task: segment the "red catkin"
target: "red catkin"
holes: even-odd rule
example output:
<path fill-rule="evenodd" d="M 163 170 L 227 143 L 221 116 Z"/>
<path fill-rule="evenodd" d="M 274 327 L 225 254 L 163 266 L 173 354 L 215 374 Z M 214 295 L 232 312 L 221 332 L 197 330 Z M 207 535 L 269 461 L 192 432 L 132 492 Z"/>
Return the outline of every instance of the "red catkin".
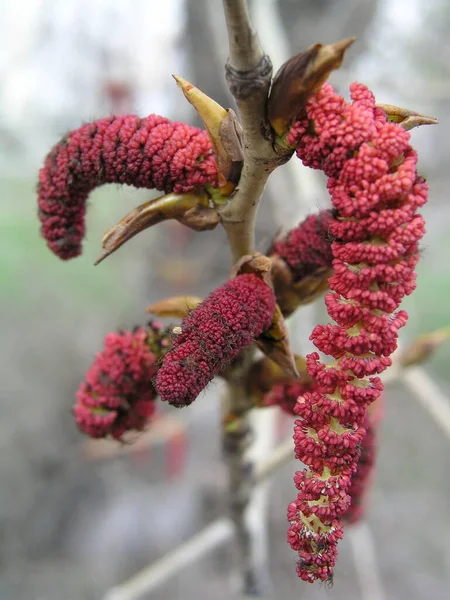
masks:
<path fill-rule="evenodd" d="M 86 203 L 89 193 L 95 188 L 106 183 L 121 183 L 149 189 L 153 188 L 167 192 L 189 192 L 203 188 L 206 184 L 217 185 L 217 167 L 211 143 L 206 132 L 181 122 L 173 122 L 156 114 L 143 118 L 131 115 L 109 117 L 86 124 L 64 136 L 50 151 L 39 174 L 38 193 L 39 218 L 42 224 L 41 232 L 49 247 L 61 259 L 66 260 L 81 254 L 81 243 L 85 233 L 85 221 Z"/>
<path fill-rule="evenodd" d="M 285 261 L 292 271 L 294 281 L 301 279 L 320 267 L 331 267 L 333 257 L 331 249 L 331 238 L 329 227 L 332 217 L 331 211 L 323 210 L 316 214 L 312 214 L 284 236 L 275 241 L 268 255 L 278 255 Z"/>
<path fill-rule="evenodd" d="M 266 330 L 271 324 L 276 304 L 273 290 L 255 274 L 242 274 L 228 281 L 209 295 L 205 300 L 184 319 L 181 325 L 181 333 L 176 336 L 172 349 L 166 356 L 156 378 L 156 388 L 162 400 L 177 406 L 189 405 L 215 376 L 223 371 L 238 354 Z"/>
<path fill-rule="evenodd" d="M 133 331 L 112 332 L 106 336 L 103 351 L 97 354 L 77 392 L 73 412 L 77 425 L 82 432 L 94 438 L 112 437 L 120 440 L 124 433 L 130 430 L 143 431 L 155 411 L 155 401 L 157 394 L 151 382 L 158 369 L 160 359 L 168 349 L 170 344 L 168 336 L 159 323 L 150 323 L 147 328 L 140 327 Z"/>
<path fill-rule="evenodd" d="M 416 212 L 427 200 L 427 186 L 416 170 L 417 155 L 409 144 L 410 135 L 397 124 L 389 123 L 384 112 L 375 106 L 374 96 L 364 85 L 354 83 L 350 88 L 352 101 L 348 103 L 327 84 L 307 102 L 306 117 L 294 124 L 287 138 L 304 164 L 324 171 L 334 210 L 328 226 L 332 238 L 333 274 L 329 280 L 330 291 L 325 298 L 327 311 L 336 324 L 316 325 L 310 337 L 320 352 L 333 358 L 332 363 L 324 363 L 316 351 L 307 356 L 307 371 L 317 386 L 299 397 L 293 410 L 300 417 L 295 423 L 294 440 L 296 457 L 308 467 L 295 475 L 299 498 L 288 507 L 288 541 L 299 556 L 297 574 L 306 581 L 331 579 L 337 555 L 337 542 L 342 536 L 342 518 L 353 519 L 358 518 L 357 501 L 352 512 L 349 496 L 358 496 L 362 490 L 361 483 L 371 469 L 373 436 L 367 437 L 367 407 L 380 396 L 383 386 L 377 375 L 391 364 L 390 356 L 397 346 L 398 330 L 406 324 L 408 314 L 403 310 L 398 310 L 401 300 L 415 289 L 415 267 L 418 260 L 418 244 L 424 233 L 424 220 Z M 361 456 L 361 449 L 365 452 L 359 475 L 351 482 Z"/>

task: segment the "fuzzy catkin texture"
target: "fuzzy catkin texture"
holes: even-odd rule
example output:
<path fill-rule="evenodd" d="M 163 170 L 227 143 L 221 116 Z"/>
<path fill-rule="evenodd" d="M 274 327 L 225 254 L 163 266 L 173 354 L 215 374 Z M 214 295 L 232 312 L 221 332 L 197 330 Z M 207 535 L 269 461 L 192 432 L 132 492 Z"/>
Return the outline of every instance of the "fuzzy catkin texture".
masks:
<path fill-rule="evenodd" d="M 331 580 L 337 556 L 337 542 L 342 536 L 342 517 L 349 509 L 352 476 L 355 472 L 366 432 L 365 424 L 367 406 L 380 396 L 383 386 L 378 375 L 391 364 L 390 354 L 396 349 L 398 330 L 406 324 L 408 314 L 403 310 L 397 310 L 403 297 L 415 289 L 415 267 L 419 257 L 418 244 L 424 233 L 424 220 L 415 211 L 427 201 L 427 186 L 416 170 L 417 155 L 409 144 L 410 135 L 397 124 L 387 122 L 386 114 L 375 106 L 374 96 L 365 86 L 355 83 L 350 86 L 352 102 L 348 103 L 327 84 L 307 102 L 305 118 L 294 124 L 287 138 L 304 164 L 325 171 L 334 211 L 329 227 L 332 236 L 333 274 L 329 281 L 330 292 L 324 297 L 328 312 L 335 324 L 317 325 L 310 336 L 318 350 L 335 360 L 323 362 L 318 352 L 314 352 L 307 356 L 307 370 L 317 385 L 316 391 L 306 393 L 299 398 L 294 409 L 299 418 L 294 425 L 295 456 L 308 467 L 295 475 L 295 482 L 300 494 L 288 509 L 288 541 L 299 556 L 296 573 L 305 581 Z"/>
<path fill-rule="evenodd" d="M 106 336 L 103 351 L 97 354 L 77 392 L 73 412 L 78 428 L 84 433 L 93 438 L 111 437 L 120 440 L 125 432 L 132 430 L 143 431 L 155 411 L 156 392 L 151 382 L 157 371 L 160 359 L 168 349 L 170 344 L 168 336 L 159 323 L 151 323 L 147 328 L 139 328 L 134 331 L 122 331 L 118 333 L 111 333 Z"/>
<path fill-rule="evenodd" d="M 243 274 L 229 280 L 211 294 L 182 321 L 180 334 L 176 337 L 173 348 L 166 356 L 156 379 L 156 388 L 162 400 L 176 406 L 189 405 L 215 376 L 221 373 L 238 354 L 264 332 L 271 324 L 276 304 L 273 290 L 255 274 Z"/>
<path fill-rule="evenodd" d="M 81 243 L 84 236 L 86 203 L 89 193 L 95 188 L 106 183 L 120 183 L 138 187 L 179 193 L 192 191 L 203 188 L 207 184 L 216 185 L 217 167 L 211 143 L 206 132 L 181 122 L 173 122 L 156 114 L 143 118 L 132 115 L 110 117 L 86 124 L 68 134 L 49 151 L 39 175 L 38 192 L 39 217 L 42 224 L 41 232 L 49 247 L 56 255 L 65 260 L 81 254 Z"/>
<path fill-rule="evenodd" d="M 294 281 L 299 280 L 321 267 L 331 267 L 333 257 L 331 249 L 331 237 L 329 229 L 332 218 L 332 213 L 326 209 L 316 214 L 312 214 L 281 238 L 275 241 L 269 253 L 271 255 L 276 254 L 282 258 L 291 269 Z"/>

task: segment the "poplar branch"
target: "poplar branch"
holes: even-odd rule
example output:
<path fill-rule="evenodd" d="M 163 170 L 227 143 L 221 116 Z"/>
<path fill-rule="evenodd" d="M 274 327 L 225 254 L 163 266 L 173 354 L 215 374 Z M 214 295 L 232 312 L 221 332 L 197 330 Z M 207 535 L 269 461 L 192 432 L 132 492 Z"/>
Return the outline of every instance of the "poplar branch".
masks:
<path fill-rule="evenodd" d="M 248 71 L 256 67 L 264 56 L 264 53 L 257 34 L 251 25 L 247 2 L 244 0 L 223 0 L 223 4 L 229 39 L 229 60 L 230 66 L 238 71 Z"/>
<path fill-rule="evenodd" d="M 267 100 L 272 78 L 272 64 L 270 58 L 263 51 L 257 34 L 251 25 L 246 0 L 223 0 L 224 10 L 229 42 L 229 56 L 226 66 L 226 77 L 229 88 L 236 101 L 243 130 L 244 144 L 244 162 L 240 180 L 235 192 L 229 202 L 219 209 L 222 223 L 227 233 L 234 263 L 242 256 L 254 252 L 254 235 L 256 214 L 259 202 L 267 180 L 271 172 L 290 157 L 291 152 L 274 146 L 270 127 L 266 117 Z"/>

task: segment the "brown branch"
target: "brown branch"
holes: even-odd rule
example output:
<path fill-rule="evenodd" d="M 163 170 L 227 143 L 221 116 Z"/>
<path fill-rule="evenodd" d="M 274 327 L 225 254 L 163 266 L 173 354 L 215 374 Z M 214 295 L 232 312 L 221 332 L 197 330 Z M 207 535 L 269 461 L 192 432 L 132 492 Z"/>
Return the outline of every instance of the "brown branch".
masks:
<path fill-rule="evenodd" d="M 292 153 L 278 147 L 274 148 L 271 131 L 266 118 L 266 108 L 272 73 L 272 64 L 269 57 L 263 52 L 257 35 L 250 23 L 246 0 L 223 0 L 224 9 L 229 39 L 229 56 L 226 68 L 226 77 L 229 88 L 236 101 L 243 129 L 244 141 L 244 164 L 240 180 L 235 193 L 229 202 L 219 210 L 223 225 L 227 232 L 234 262 L 243 255 L 254 252 L 254 234 L 256 213 L 259 201 L 269 175 L 279 165 L 285 163 Z"/>
<path fill-rule="evenodd" d="M 247 3 L 242 0 L 223 0 L 223 4 L 229 39 L 229 60 L 230 66 L 239 71 L 247 71 L 257 67 L 264 55 L 258 36 L 251 25 Z"/>

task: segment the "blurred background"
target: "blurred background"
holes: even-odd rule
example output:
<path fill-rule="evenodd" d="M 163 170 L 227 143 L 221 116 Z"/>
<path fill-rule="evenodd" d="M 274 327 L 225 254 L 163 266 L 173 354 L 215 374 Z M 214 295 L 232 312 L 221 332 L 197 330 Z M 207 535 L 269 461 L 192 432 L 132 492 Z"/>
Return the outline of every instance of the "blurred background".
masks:
<path fill-rule="evenodd" d="M 113 113 L 159 114 L 199 124 L 170 76 L 180 73 L 225 106 L 233 106 L 224 81 L 223 66 L 228 52 L 220 0 L 8 0 L 1 1 L 0 102 L 0 313 L 1 317 L 0 406 L 0 600 L 94 600 L 113 597 L 107 592 L 176 546 L 222 512 L 226 475 L 220 460 L 218 383 L 213 383 L 188 411 L 162 411 L 161 423 L 133 448 L 87 444 L 75 427 L 70 412 L 77 386 L 108 331 L 146 322 L 145 306 L 166 296 L 185 293 L 205 295 L 226 278 L 231 266 L 222 230 L 196 234 L 176 224 L 164 224 L 137 237 L 98 267 L 93 268 L 103 233 L 150 194 L 125 187 L 105 186 L 91 194 L 83 256 L 65 264 L 52 255 L 39 235 L 35 189 L 37 173 L 47 151 L 69 129 Z M 412 131 L 413 142 L 420 154 L 420 170 L 430 182 L 430 201 L 423 211 L 428 224 L 415 294 L 404 303 L 412 316 L 401 337 L 404 346 L 423 333 L 450 325 L 450 207 L 448 203 L 450 135 L 450 4 L 444 0 L 259 0 L 249 4 L 264 47 L 271 56 L 276 70 L 286 58 L 318 41 L 328 43 L 353 35 L 358 37 L 341 70 L 330 79 L 344 93 L 355 78 L 369 85 L 380 102 L 396 104 L 439 118 L 441 125 Z M 292 461 L 277 472 L 268 500 L 270 572 L 274 599 L 448 599 L 450 583 L 450 451 L 440 415 L 431 413 L 405 385 L 393 384 L 387 388 L 378 467 L 367 518 L 373 545 L 359 547 L 377 573 L 377 585 L 364 581 L 349 535 L 341 544 L 333 590 L 305 585 L 295 577 L 295 555 L 285 542 L 287 504 L 296 496 L 292 476 L 298 466 Z M 258 245 L 262 251 L 281 227 L 289 227 L 307 213 L 329 205 L 323 181 L 294 160 L 273 174 L 258 218 Z M 232 544 L 225 543 L 142 598 L 239 598 L 231 583 L 234 564 Z M 424 368 L 445 394 L 449 393 L 449 345 L 442 346 Z M 301 353 L 307 349 L 305 341 L 319 308 L 305 309 L 293 325 L 294 348 Z M 274 438 L 291 436 L 292 420 L 275 415 Z"/>

